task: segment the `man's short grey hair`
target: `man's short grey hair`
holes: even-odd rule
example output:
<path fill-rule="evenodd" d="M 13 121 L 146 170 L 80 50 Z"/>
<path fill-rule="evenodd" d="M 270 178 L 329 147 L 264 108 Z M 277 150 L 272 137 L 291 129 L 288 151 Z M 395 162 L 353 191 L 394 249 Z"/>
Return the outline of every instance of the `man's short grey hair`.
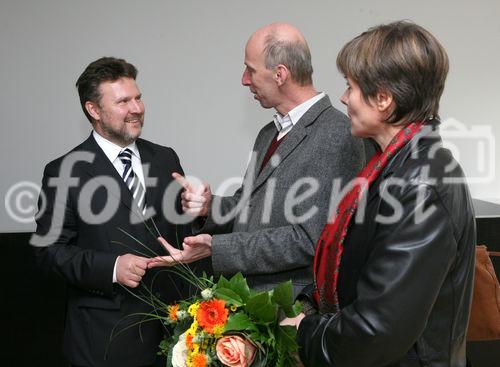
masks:
<path fill-rule="evenodd" d="M 266 37 L 265 42 L 264 55 L 265 53 L 265 64 L 267 69 L 271 69 L 281 64 L 287 67 L 291 73 L 292 80 L 303 86 L 312 84 L 312 76 L 313 70 L 311 60 L 311 56 L 309 48 L 305 40 L 289 40 L 279 39 L 275 33 L 271 33 Z"/>

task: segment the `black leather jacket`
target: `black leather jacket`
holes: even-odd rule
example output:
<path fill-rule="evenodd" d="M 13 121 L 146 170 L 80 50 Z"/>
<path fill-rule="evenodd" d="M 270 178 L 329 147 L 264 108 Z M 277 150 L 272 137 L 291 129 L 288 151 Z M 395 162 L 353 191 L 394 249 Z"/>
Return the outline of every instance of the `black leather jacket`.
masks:
<path fill-rule="evenodd" d="M 443 148 L 438 132 L 438 121 L 433 120 L 390 161 L 378 179 L 369 189 L 363 222 L 352 222 L 345 241 L 338 286 L 341 310 L 338 314 L 313 314 L 303 319 L 298 330 L 299 354 L 305 366 L 371 366 L 435 366 L 458 367 L 465 366 L 465 342 L 473 283 L 475 234 L 475 223 L 472 203 L 467 185 L 463 181 L 463 172 L 448 150 Z M 395 213 L 397 219 L 383 221 Z M 310 297 L 306 290 L 301 296 Z"/>

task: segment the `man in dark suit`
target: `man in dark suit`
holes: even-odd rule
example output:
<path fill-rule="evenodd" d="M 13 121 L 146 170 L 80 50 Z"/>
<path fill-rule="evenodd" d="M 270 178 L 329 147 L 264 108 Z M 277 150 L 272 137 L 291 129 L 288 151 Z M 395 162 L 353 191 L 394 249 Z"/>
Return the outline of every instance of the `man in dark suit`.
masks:
<path fill-rule="evenodd" d="M 180 211 L 180 200 L 174 193 L 171 198 L 163 198 L 171 182 L 170 173 L 182 170 L 178 157 L 173 150 L 139 138 L 143 126 L 144 108 L 140 92 L 135 82 L 137 71 L 134 66 L 121 59 L 106 57 L 90 63 L 76 83 L 83 111 L 92 124 L 93 130 L 89 138 L 68 153 L 45 166 L 36 231 L 31 241 L 40 267 L 61 276 L 67 282 L 67 302 L 63 351 L 73 366 L 148 366 L 153 364 L 163 332 L 161 324 L 157 321 L 142 322 L 146 317 L 136 314 L 150 312 L 150 307 L 136 296 L 147 291 L 140 286 L 141 282 L 157 296 L 169 303 L 183 295 L 183 284 L 178 278 L 157 274 L 154 282 L 155 272 L 146 270 L 151 257 L 165 252 L 156 240 L 159 235 L 167 236 L 172 243 L 179 243 L 186 233 L 186 227 L 169 223 L 163 215 L 162 202 Z"/>
<path fill-rule="evenodd" d="M 185 212 L 202 217 L 197 236 L 186 238 L 183 252 L 176 250 L 163 243 L 177 259 L 188 262 L 210 255 L 214 273 L 229 276 L 239 271 L 244 274 L 252 287 L 267 290 L 284 281 L 291 279 L 296 293 L 312 280 L 312 267 L 316 244 L 338 192 L 353 178 L 365 162 L 364 142 L 350 135 L 350 125 L 346 116 L 334 108 L 325 93 L 316 91 L 312 81 L 311 55 L 305 39 L 299 30 L 290 24 L 277 23 L 260 28 L 250 37 L 245 50 L 245 67 L 241 84 L 248 87 L 262 107 L 276 109 L 274 120 L 263 127 L 256 139 L 251 160 L 242 187 L 231 197 L 212 197 L 209 187 L 192 188 L 184 179 L 176 176 L 184 187 L 183 204 Z M 165 258 L 150 262 L 150 267 L 171 263 L 173 259 Z"/>

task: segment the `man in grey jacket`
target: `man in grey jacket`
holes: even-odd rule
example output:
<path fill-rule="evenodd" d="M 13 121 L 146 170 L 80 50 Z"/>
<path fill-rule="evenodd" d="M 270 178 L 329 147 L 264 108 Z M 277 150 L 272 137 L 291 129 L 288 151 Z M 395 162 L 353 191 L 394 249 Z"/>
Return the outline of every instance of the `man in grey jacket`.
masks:
<path fill-rule="evenodd" d="M 312 71 L 310 51 L 304 38 L 298 29 L 289 24 L 276 23 L 261 28 L 250 37 L 245 50 L 245 67 L 241 83 L 248 87 L 262 107 L 276 109 L 274 120 L 263 127 L 255 141 L 252 157 L 242 185 L 232 197 L 213 196 L 208 185 L 193 187 L 180 176 L 175 176 L 185 189 L 182 195 L 183 211 L 199 218 L 193 223 L 199 235 L 185 238 L 183 251 L 173 248 L 163 240 L 164 245 L 172 257 L 157 258 L 149 267 L 173 263 L 174 259 L 186 263 L 210 256 L 214 273 L 228 276 L 241 271 L 251 286 L 265 291 L 279 283 L 291 279 L 296 293 L 312 280 L 312 266 L 317 240 L 341 189 L 353 178 L 365 162 L 364 142 L 351 136 L 348 118 L 333 107 L 326 93 L 318 93 L 312 84 Z"/>

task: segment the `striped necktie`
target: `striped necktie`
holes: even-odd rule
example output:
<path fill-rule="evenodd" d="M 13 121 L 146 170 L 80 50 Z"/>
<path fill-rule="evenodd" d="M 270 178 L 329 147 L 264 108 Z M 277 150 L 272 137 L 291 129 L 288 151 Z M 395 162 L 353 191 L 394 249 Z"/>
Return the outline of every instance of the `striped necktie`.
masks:
<path fill-rule="evenodd" d="M 122 177 L 126 185 L 131 192 L 134 199 L 142 213 L 145 214 L 146 209 L 145 194 L 145 190 L 140 181 L 138 176 L 134 172 L 132 168 L 132 151 L 127 148 L 120 152 L 118 156 L 123 164 L 124 170 Z"/>

